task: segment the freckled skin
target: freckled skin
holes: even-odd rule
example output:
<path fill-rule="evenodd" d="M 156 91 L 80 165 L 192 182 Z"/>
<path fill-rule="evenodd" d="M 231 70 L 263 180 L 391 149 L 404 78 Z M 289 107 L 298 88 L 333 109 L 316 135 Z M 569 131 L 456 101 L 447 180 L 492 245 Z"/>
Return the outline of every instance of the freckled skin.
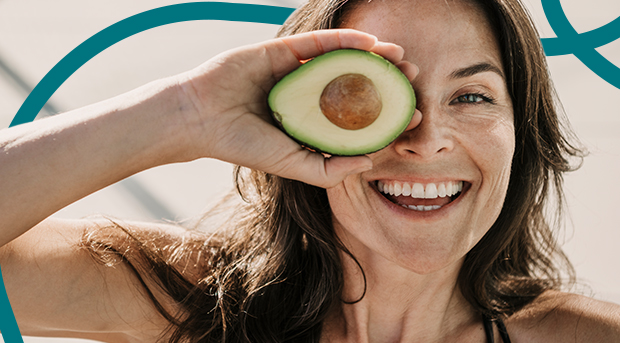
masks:
<path fill-rule="evenodd" d="M 397 43 L 404 48 L 404 59 L 419 66 L 419 73 L 412 83 L 417 99 L 417 108 L 422 114 L 422 121 L 416 128 L 406 131 L 386 148 L 370 155 L 374 165 L 371 171 L 347 177 L 340 185 L 327 190 L 334 217 L 335 230 L 340 237 L 351 244 L 350 248 L 354 255 L 380 256 L 406 270 L 425 275 L 448 267 L 457 271 L 464 256 L 486 233 L 500 213 L 508 185 L 515 142 L 512 104 L 503 76 L 491 71 L 481 72 L 470 76 L 457 78 L 452 76 L 456 70 L 484 62 L 503 70 L 501 55 L 497 41 L 483 13 L 467 2 L 442 2 L 418 1 L 394 2 L 373 1 L 360 7 L 348 16 L 344 26 L 375 34 L 380 40 Z M 443 217 L 432 220 L 417 220 L 397 216 L 383 205 L 369 182 L 378 179 L 415 181 L 420 183 L 463 180 L 472 185 L 461 199 L 459 204 Z M 469 94 L 481 94 L 495 100 L 488 102 Z M 389 21 L 380 20 L 389 17 Z"/>
<path fill-rule="evenodd" d="M 364 270 L 364 277 L 360 276 L 359 268 L 353 261 L 344 267 L 344 299 L 357 299 L 365 291 L 364 298 L 358 303 L 343 308 L 343 314 L 334 318 L 345 318 L 346 330 L 333 329 L 345 336 L 353 336 L 353 332 L 372 335 L 376 341 L 412 341 L 483 342 L 480 318 L 458 291 L 457 278 L 466 255 L 488 231 L 500 214 L 508 186 L 515 143 L 513 104 L 503 74 L 502 58 L 496 37 L 483 12 L 468 1 L 408 0 L 363 2 L 343 21 L 343 26 L 371 33 L 383 41 L 395 42 L 404 48 L 404 59 L 419 66 L 419 73 L 412 82 L 421 118 L 419 124 L 408 129 L 386 148 L 369 155 L 373 162 L 373 170 L 347 176 L 338 186 L 327 189 L 334 226 L 334 232 Z M 387 180 L 429 183 L 464 181 L 469 187 L 456 201 L 436 211 L 421 213 L 393 205 L 375 190 L 376 180 Z M 461 70 L 482 64 L 491 65 L 491 69 L 471 74 L 458 74 Z M 439 337 L 448 332 L 451 324 L 458 339 L 432 337 L 431 330 Z M 473 333 L 469 338 L 463 338 L 463 330 Z"/>
<path fill-rule="evenodd" d="M 363 75 L 359 74 L 346 74 L 338 77 L 333 80 L 325 87 L 320 98 L 320 108 L 326 118 L 339 127 L 348 130 L 356 130 L 364 128 L 373 123 L 378 117 L 382 108 L 381 98 L 379 93 L 371 80 Z"/>

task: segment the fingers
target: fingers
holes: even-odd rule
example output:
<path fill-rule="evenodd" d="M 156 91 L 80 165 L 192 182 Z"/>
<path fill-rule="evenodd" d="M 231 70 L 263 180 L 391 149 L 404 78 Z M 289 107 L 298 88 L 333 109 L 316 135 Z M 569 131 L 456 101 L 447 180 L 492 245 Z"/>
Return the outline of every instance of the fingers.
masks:
<path fill-rule="evenodd" d="M 404 55 L 404 49 L 397 45 L 391 43 L 379 42 L 375 36 L 360 31 L 349 29 L 338 29 L 334 30 L 319 30 L 281 38 L 274 40 L 266 46 L 268 54 L 271 59 L 273 71 L 273 75 L 278 79 L 298 66 L 300 61 L 307 60 L 330 51 L 341 49 L 354 49 L 370 51 L 378 54 L 395 64 L 401 62 Z"/>
<path fill-rule="evenodd" d="M 324 160 L 326 180 L 324 188 L 329 188 L 337 185 L 348 175 L 360 173 L 366 171 L 371 170 L 373 166 L 372 161 L 368 156 L 357 156 L 355 157 L 333 157 Z"/>
<path fill-rule="evenodd" d="M 395 64 L 408 79 L 411 83 L 414 79 L 419 73 L 419 69 L 416 65 L 411 63 L 407 61 L 401 61 Z"/>
<path fill-rule="evenodd" d="M 327 30 L 315 31 L 281 38 L 280 40 L 287 46 L 292 54 L 299 60 L 305 60 L 333 50 L 349 48 L 364 50 L 370 50 L 377 44 L 377 37 L 355 30 L 346 29 L 344 30 Z"/>
<path fill-rule="evenodd" d="M 287 178 L 296 180 L 320 187 L 325 188 L 333 187 L 339 183 L 348 175 L 361 172 L 372 168 L 372 161 L 368 156 L 336 157 L 325 158 L 322 154 L 305 149 L 277 128 L 258 118 L 253 114 L 248 114 L 224 125 L 217 125 L 221 128 L 225 127 L 230 133 L 214 134 L 205 134 L 214 141 L 205 145 L 205 149 L 210 150 L 207 156 Z M 217 132 L 223 132 L 220 128 Z"/>
<path fill-rule="evenodd" d="M 375 36 L 360 31 L 349 29 L 336 29 L 334 30 L 323 30 L 310 32 L 281 38 L 282 42 L 285 43 L 295 57 L 299 60 L 305 60 L 338 49 L 356 49 L 370 51 L 379 54 L 394 63 L 400 62 L 404 55 L 404 49 L 396 44 L 384 42 L 379 42 Z"/>
<path fill-rule="evenodd" d="M 382 56 L 394 64 L 397 64 L 401 62 L 404 55 L 404 50 L 401 46 L 391 43 L 381 42 L 377 42 L 377 44 L 368 51 L 370 51 Z"/>
<path fill-rule="evenodd" d="M 413 129 L 419 125 L 421 123 L 422 119 L 422 113 L 417 109 L 416 109 L 412 118 L 412 119 L 409 124 L 405 130 L 405 132 Z"/>
<path fill-rule="evenodd" d="M 277 173 L 281 176 L 291 178 L 320 187 L 325 188 L 333 187 L 343 181 L 345 177 L 352 174 L 359 173 L 372 169 L 372 160 L 366 156 L 359 156 L 345 157 L 335 156 L 328 158 L 324 158 L 321 154 L 305 151 L 301 161 L 290 165 L 292 167 Z"/>

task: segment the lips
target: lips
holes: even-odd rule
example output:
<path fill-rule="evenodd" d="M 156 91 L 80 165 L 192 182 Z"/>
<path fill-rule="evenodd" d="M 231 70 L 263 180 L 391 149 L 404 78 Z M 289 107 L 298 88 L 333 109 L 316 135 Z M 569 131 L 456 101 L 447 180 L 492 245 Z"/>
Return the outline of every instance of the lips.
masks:
<path fill-rule="evenodd" d="M 417 211 L 430 211 L 437 210 L 453 201 L 462 193 L 463 189 L 467 184 L 463 181 L 449 181 L 437 183 L 413 183 L 400 181 L 378 180 L 375 183 L 379 192 L 392 202 L 406 208 Z"/>

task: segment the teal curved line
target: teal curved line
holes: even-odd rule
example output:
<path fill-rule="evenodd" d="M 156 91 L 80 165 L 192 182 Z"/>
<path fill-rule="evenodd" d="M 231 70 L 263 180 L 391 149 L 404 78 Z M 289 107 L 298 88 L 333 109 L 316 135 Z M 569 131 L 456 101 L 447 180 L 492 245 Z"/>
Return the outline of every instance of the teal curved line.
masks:
<path fill-rule="evenodd" d="M 196 2 L 172 5 L 158 8 L 140 13 L 116 23 L 95 34 L 70 52 L 49 71 L 37 85 L 24 102 L 13 119 L 9 127 L 33 121 L 36 116 L 54 92 L 78 69 L 84 64 L 99 53 L 118 42 L 137 33 L 156 27 L 179 22 L 198 20 L 216 20 L 260 23 L 281 25 L 295 9 L 291 8 L 259 5 L 212 2 Z M 5 343 L 23 343 L 23 341 L 8 298 L 0 269 L 0 331 Z"/>
<path fill-rule="evenodd" d="M 140 13 L 111 25 L 89 38 L 69 53 L 51 69 L 37 85 L 22 105 L 13 119 L 9 127 L 33 121 L 37 114 L 52 95 L 66 80 L 70 76 L 85 63 L 99 53 L 118 42 L 140 32 L 156 27 L 179 22 L 199 20 L 216 20 L 260 23 L 281 25 L 294 10 L 293 8 L 259 5 L 216 2 L 196 2 L 178 4 L 162 7 Z"/>
<path fill-rule="evenodd" d="M 612 21 L 605 25 L 596 29 L 579 34 L 577 37 L 573 37 L 573 40 L 569 40 L 563 37 L 547 38 L 542 38 L 541 40 L 546 56 L 553 56 L 564 55 L 573 53 L 573 44 L 577 43 L 582 46 L 587 46 L 591 48 L 596 48 L 610 43 L 620 38 L 620 16 Z"/>
<path fill-rule="evenodd" d="M 1 268 L 0 269 L 0 331 L 5 343 L 24 343 L 11 308 L 11 306 L 7 295 L 2 277 Z"/>
<path fill-rule="evenodd" d="M 542 6 L 549 23 L 555 32 L 557 36 L 566 42 L 570 42 L 572 46 L 572 52 L 580 61 L 601 78 L 620 90 L 620 69 L 600 54 L 591 46 L 579 39 L 579 35 L 569 22 L 562 8 L 559 0 L 541 0 Z"/>

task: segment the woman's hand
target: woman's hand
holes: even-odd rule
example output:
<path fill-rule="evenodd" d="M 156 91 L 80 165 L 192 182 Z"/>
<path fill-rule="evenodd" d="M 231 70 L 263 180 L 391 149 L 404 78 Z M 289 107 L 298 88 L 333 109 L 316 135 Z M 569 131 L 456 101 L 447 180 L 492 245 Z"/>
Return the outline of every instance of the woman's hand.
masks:
<path fill-rule="evenodd" d="M 403 60 L 404 49 L 393 44 L 378 42 L 376 37 L 355 30 L 324 30 L 276 39 L 259 44 L 232 50 L 215 57 L 194 70 L 181 76 L 179 82 L 184 98 L 180 102 L 192 110 L 181 111 L 182 120 L 186 123 L 189 148 L 185 150 L 190 159 L 202 157 L 211 157 L 326 188 L 336 185 L 349 174 L 369 170 L 373 165 L 367 156 L 325 158 L 320 154 L 311 152 L 303 148 L 273 125 L 267 104 L 267 95 L 275 83 L 285 75 L 301 65 L 303 61 L 332 50 L 350 48 L 371 51 L 381 55 L 397 65 L 412 80 L 417 72 L 417 67 Z"/>
<path fill-rule="evenodd" d="M 272 125 L 267 103 L 267 94 L 276 81 L 300 65 L 302 61 L 334 49 L 353 48 L 372 51 L 384 56 L 399 66 L 410 79 L 418 72 L 416 66 L 402 61 L 403 49 L 392 44 L 378 43 L 375 37 L 352 30 L 331 30 L 310 33 L 279 39 L 226 52 L 187 73 L 154 82 L 106 101 L 52 117 L 0 131 L 0 227 L 0 246 L 14 239 L 56 211 L 98 190 L 139 172 L 163 164 L 187 161 L 202 157 L 211 157 L 326 188 L 336 185 L 349 174 L 371 168 L 371 161 L 367 156 L 325 158 L 320 154 L 306 150 Z M 410 126 L 418 125 L 419 115 L 415 117 Z"/>

